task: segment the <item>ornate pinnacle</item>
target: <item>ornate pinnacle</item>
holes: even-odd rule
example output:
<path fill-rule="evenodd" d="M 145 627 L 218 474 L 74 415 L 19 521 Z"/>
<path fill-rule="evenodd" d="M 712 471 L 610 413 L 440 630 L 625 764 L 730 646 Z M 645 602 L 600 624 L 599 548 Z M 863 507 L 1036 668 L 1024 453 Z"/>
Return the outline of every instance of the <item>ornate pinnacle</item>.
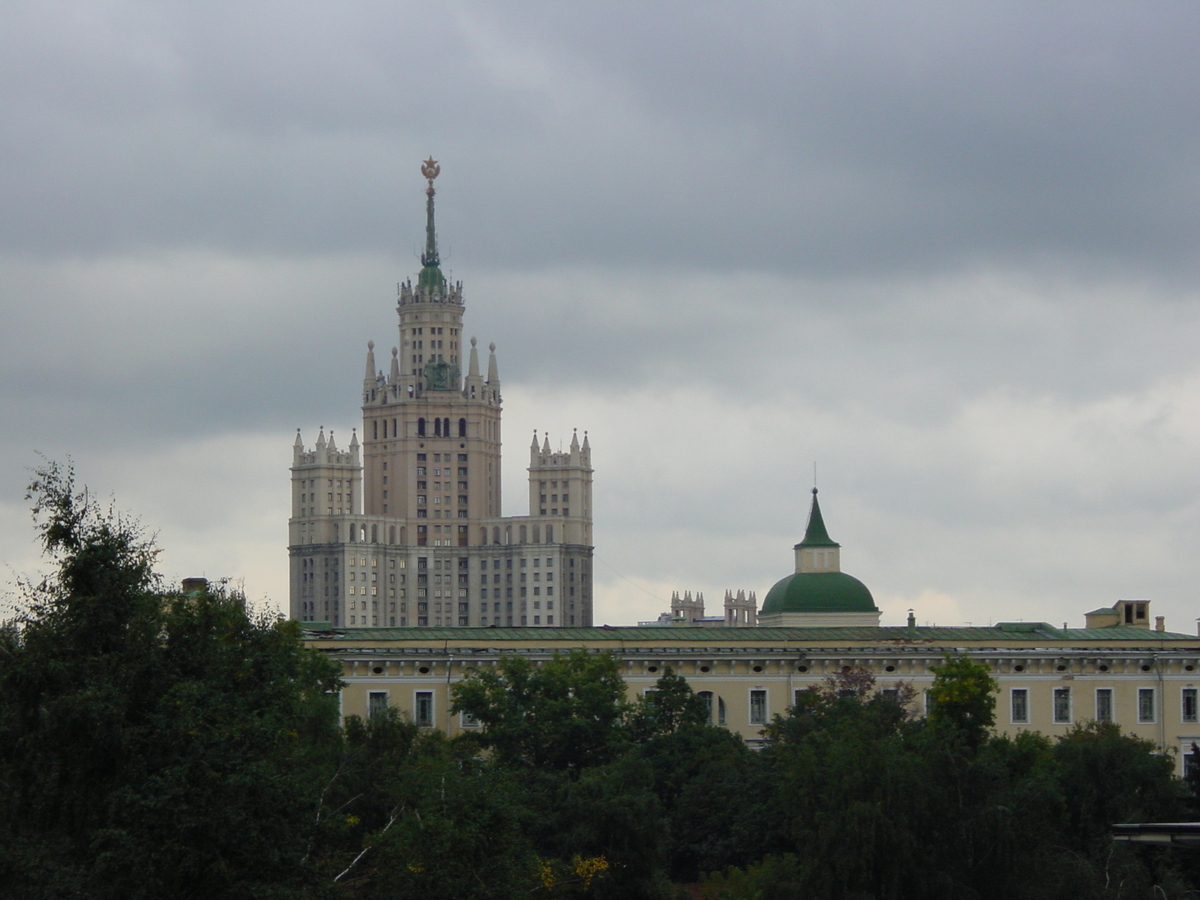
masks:
<path fill-rule="evenodd" d="M 427 202 L 426 246 L 422 258 L 422 265 L 427 269 L 431 268 L 436 269 L 439 265 L 434 218 L 434 191 L 433 182 L 440 172 L 440 165 L 431 157 L 422 163 L 421 172 L 428 179 Z M 433 279 L 436 285 L 431 282 L 427 283 L 427 279 L 422 275 L 422 286 L 440 292 L 444 291 L 444 279 L 438 269 Z"/>
<path fill-rule="evenodd" d="M 431 157 L 422 163 L 421 168 L 423 176 L 427 178 L 428 182 L 427 193 L 431 195 L 434 193 L 433 182 L 440 172 L 440 165 Z"/>

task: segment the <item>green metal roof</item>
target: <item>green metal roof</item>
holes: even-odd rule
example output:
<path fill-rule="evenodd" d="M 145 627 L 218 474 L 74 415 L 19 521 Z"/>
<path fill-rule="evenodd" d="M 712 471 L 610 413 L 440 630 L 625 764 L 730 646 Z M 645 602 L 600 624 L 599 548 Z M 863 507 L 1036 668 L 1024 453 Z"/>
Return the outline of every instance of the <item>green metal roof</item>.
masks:
<path fill-rule="evenodd" d="M 834 644 L 852 642 L 876 643 L 973 642 L 999 643 L 1024 640 L 1057 642 L 1116 641 L 1157 645 L 1169 641 L 1200 642 L 1200 636 L 1120 626 L 1105 628 L 1060 629 L 1045 623 L 1003 623 L 985 627 L 959 626 L 876 627 L 868 626 L 836 627 L 765 627 L 733 628 L 694 626 L 609 626 L 568 628 L 478 627 L 312 628 L 315 623 L 301 623 L 308 640 L 419 641 L 440 641 L 502 643 L 529 641 L 556 644 L 579 642 L 652 642 L 664 644 L 706 641 L 758 645 L 801 641 Z"/>
<path fill-rule="evenodd" d="M 763 602 L 759 615 L 764 616 L 785 613 L 801 613 L 878 612 L 869 589 L 859 580 L 843 572 L 806 572 L 795 573 L 780 580 L 770 589 Z"/>
<path fill-rule="evenodd" d="M 829 537 L 817 499 L 817 488 L 813 487 L 812 492 L 812 501 L 809 519 L 804 538 L 796 547 L 837 547 L 841 546 Z"/>

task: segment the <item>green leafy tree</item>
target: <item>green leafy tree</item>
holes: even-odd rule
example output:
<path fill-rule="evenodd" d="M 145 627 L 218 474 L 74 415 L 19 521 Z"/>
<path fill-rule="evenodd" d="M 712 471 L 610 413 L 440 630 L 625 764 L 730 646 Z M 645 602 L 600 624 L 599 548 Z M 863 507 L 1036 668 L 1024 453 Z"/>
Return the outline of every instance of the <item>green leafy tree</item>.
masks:
<path fill-rule="evenodd" d="M 565 655 L 556 653 L 552 658 L 537 665 L 523 656 L 503 656 L 495 670 L 478 670 L 452 687 L 452 712 L 470 714 L 482 725 L 478 735 L 467 736 L 492 752 L 501 765 L 567 771 L 577 774 L 587 767 L 604 764 L 616 758 L 625 745 L 626 688 L 615 659 L 610 655 L 573 651 Z"/>
<path fill-rule="evenodd" d="M 960 735 L 971 747 L 978 747 L 984 742 L 995 721 L 996 696 L 999 689 L 986 664 L 972 659 L 964 654 L 948 656 L 942 664 L 930 666 L 936 677 L 929 691 L 931 707 L 929 714 L 930 722 L 938 726 L 945 727 Z"/>
<path fill-rule="evenodd" d="M 85 491 L 76 491 L 71 472 L 52 464 L 39 471 L 29 491 L 42 544 L 55 563 L 54 573 L 36 585 L 27 585 L 26 608 L 0 650 L 0 879 L 11 897 L 134 898 L 300 896 L 309 881 L 302 862 L 316 797 L 308 776 L 317 754 L 336 741 L 336 706 L 328 694 L 340 685 L 335 668 L 303 647 L 296 624 L 250 614 L 242 596 L 210 591 L 186 597 L 164 591 L 152 568 L 156 551 L 133 521 L 97 507 Z"/>
<path fill-rule="evenodd" d="M 677 674 L 668 666 L 664 673 L 657 681 L 653 690 L 647 692 L 633 704 L 627 716 L 632 738 L 637 741 L 643 741 L 660 735 L 671 734 L 688 725 L 703 725 L 708 723 L 711 714 L 707 702 L 696 695 L 684 677 Z"/>

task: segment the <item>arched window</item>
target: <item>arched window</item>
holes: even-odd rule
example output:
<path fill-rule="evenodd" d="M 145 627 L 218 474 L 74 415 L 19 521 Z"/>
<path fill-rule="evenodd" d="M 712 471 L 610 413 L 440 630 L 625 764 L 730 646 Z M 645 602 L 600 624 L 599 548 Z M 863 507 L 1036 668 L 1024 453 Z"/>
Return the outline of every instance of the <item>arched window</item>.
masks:
<path fill-rule="evenodd" d="M 397 424 L 397 419 L 393 417 L 392 422 L 392 437 L 394 438 L 398 437 Z"/>
<path fill-rule="evenodd" d="M 349 542 L 355 542 L 357 538 L 357 529 L 355 523 L 350 523 L 349 528 Z"/>
<path fill-rule="evenodd" d="M 371 524 L 371 543 L 378 543 L 378 524 Z"/>
<path fill-rule="evenodd" d="M 527 529 L 525 525 L 519 525 L 519 540 L 521 544 L 527 543 Z"/>
<path fill-rule="evenodd" d="M 396 527 L 392 524 L 389 528 L 389 536 L 388 543 L 392 545 L 396 544 Z"/>
<path fill-rule="evenodd" d="M 447 417 L 442 420 L 443 423 L 442 428 L 442 435 L 445 437 L 451 437 L 450 424 L 450 419 Z"/>
<path fill-rule="evenodd" d="M 711 691 L 700 691 L 697 695 L 700 699 L 704 700 L 707 708 L 708 720 L 708 724 L 712 724 L 713 708 L 713 695 Z"/>
<path fill-rule="evenodd" d="M 467 434 L 467 422 L 465 418 L 460 418 L 458 425 L 458 436 L 466 438 Z"/>
<path fill-rule="evenodd" d="M 498 545 L 501 543 L 500 534 L 500 530 L 499 526 L 493 526 L 493 544 Z"/>
<path fill-rule="evenodd" d="M 553 525 L 548 524 L 546 527 L 546 543 L 551 544 L 554 542 L 553 533 Z"/>
<path fill-rule="evenodd" d="M 509 526 L 505 526 L 504 535 L 504 545 L 511 545 L 512 541 L 512 532 L 510 524 Z"/>
<path fill-rule="evenodd" d="M 442 426 L 441 428 L 442 420 L 439 418 L 434 418 L 434 436 L 438 437 L 442 436 Z"/>
<path fill-rule="evenodd" d="M 407 545 L 407 533 L 406 526 L 400 526 L 400 545 L 405 546 Z"/>
<path fill-rule="evenodd" d="M 360 526 L 360 541 L 366 544 L 367 540 L 367 527 L 365 523 Z"/>
<path fill-rule="evenodd" d="M 537 525 L 533 525 L 533 543 L 537 544 L 541 544 L 541 528 Z"/>
<path fill-rule="evenodd" d="M 425 436 L 426 432 L 426 425 L 424 417 L 420 417 L 417 421 L 417 432 L 418 436 Z"/>
<path fill-rule="evenodd" d="M 488 541 L 487 532 L 486 526 L 482 526 L 480 530 L 480 545 L 486 545 Z"/>
<path fill-rule="evenodd" d="M 373 438 L 378 440 L 378 424 L 379 426 L 378 420 L 374 420 L 372 424 L 373 424 Z"/>

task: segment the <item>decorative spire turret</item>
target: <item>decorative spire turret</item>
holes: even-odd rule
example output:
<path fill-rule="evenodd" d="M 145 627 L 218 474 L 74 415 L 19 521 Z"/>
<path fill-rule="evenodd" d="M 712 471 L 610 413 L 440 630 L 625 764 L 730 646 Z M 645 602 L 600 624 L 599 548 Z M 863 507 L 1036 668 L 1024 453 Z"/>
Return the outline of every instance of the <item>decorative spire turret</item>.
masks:
<path fill-rule="evenodd" d="M 478 378 L 480 375 L 479 361 L 477 347 L 477 339 L 471 336 L 470 343 L 470 349 L 468 377 Z"/>
<path fill-rule="evenodd" d="M 375 360 L 373 351 L 374 347 L 374 343 L 371 339 L 367 345 L 368 349 L 366 358 L 364 378 L 364 384 L 368 389 L 373 386 L 376 380 Z"/>
<path fill-rule="evenodd" d="M 435 190 L 432 183 L 440 172 L 440 165 L 431 157 L 422 163 L 421 170 L 428 182 L 427 193 L 427 202 L 426 246 L 421 256 L 422 269 L 418 279 L 418 289 L 424 292 L 446 294 L 446 280 L 440 269 L 440 260 L 437 246 L 434 209 Z"/>
<path fill-rule="evenodd" d="M 817 499 L 817 488 L 813 487 L 812 492 L 813 496 L 809 519 L 804 539 L 799 546 L 808 547 L 836 547 L 840 546 L 829 537 Z"/>
<path fill-rule="evenodd" d="M 489 358 L 487 382 L 491 387 L 499 387 L 498 366 L 495 350 L 497 345 L 493 342 L 489 344 Z"/>

